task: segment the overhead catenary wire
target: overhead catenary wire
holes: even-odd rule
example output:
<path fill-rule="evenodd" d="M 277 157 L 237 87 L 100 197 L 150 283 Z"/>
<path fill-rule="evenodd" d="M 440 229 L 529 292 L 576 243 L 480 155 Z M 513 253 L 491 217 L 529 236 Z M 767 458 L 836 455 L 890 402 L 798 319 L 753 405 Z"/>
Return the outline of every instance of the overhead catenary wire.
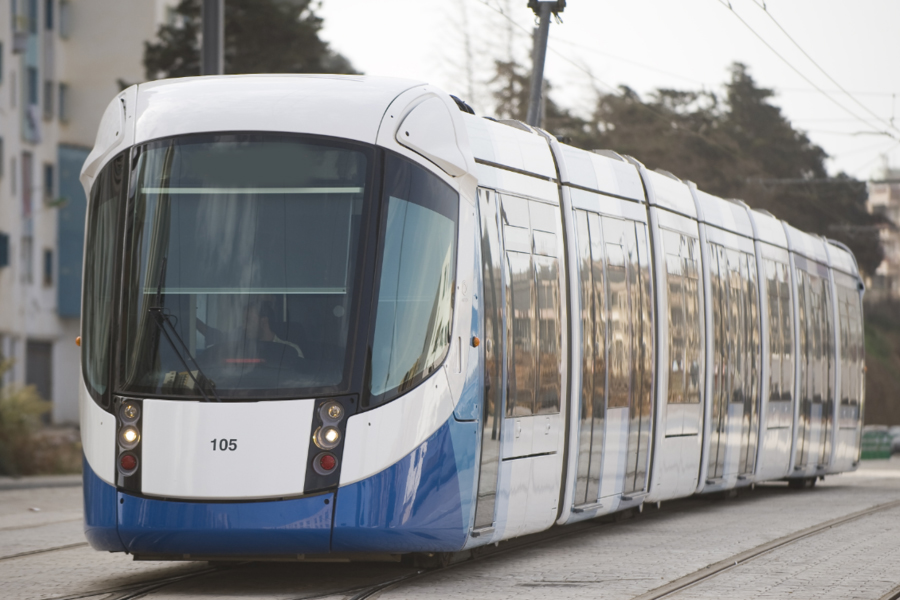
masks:
<path fill-rule="evenodd" d="M 593 82 L 608 90 L 611 94 L 621 97 L 625 96 L 622 91 L 596 77 L 589 69 L 570 58 L 548 43 L 548 49 L 560 58 L 588 76 Z M 698 138 L 720 149 L 733 157 L 737 158 L 738 154 L 733 150 L 698 132 L 683 128 L 679 131 Z M 475 0 L 497 13 L 513 25 L 527 34 L 532 35 L 529 31 L 507 14 L 502 8 L 493 6 L 486 0 Z M 659 119 L 669 123 L 669 118 L 664 114 L 643 102 L 638 102 L 637 106 L 653 115 Z"/>
<path fill-rule="evenodd" d="M 878 115 L 858 100 L 837 81 L 814 59 L 800 45 L 775 18 L 767 8 L 764 2 L 761 6 L 754 0 L 753 4 L 762 10 L 765 14 L 787 38 L 816 68 L 844 94 L 865 111 L 882 123 L 890 128 L 900 131 L 891 123 Z"/>
<path fill-rule="evenodd" d="M 560 58 L 588 76 L 592 81 L 616 96 L 623 97 L 624 93 L 620 90 L 598 78 L 587 68 L 553 47 L 554 40 L 548 45 L 548 49 Z M 499 15 L 527 35 L 531 36 L 531 32 L 525 27 L 512 18 L 502 7 L 495 6 L 487 0 L 475 0 Z M 682 132 L 702 140 L 720 149 L 735 158 L 739 158 L 739 153 L 700 133 L 689 129 L 678 129 Z M 658 119 L 668 122 L 669 118 L 664 114 L 643 102 L 638 102 L 637 106 L 651 114 Z M 841 108 L 853 115 L 854 120 L 870 125 L 866 121 L 839 103 L 835 102 Z M 877 157 L 851 172 L 857 172 L 878 158 Z M 816 204 L 822 205 L 818 199 L 809 194 L 808 198 Z M 777 54 L 777 52 L 754 31 L 757 36 L 765 44 Z M 900 141 L 885 151 L 890 152 L 900 145 Z M 797 71 L 805 79 L 821 92 L 822 90 Z M 892 140 L 896 140 L 896 136 L 886 133 Z M 748 28 L 750 26 L 734 13 Z M 783 61 L 788 62 L 784 58 L 778 55 Z M 724 0 L 718 0 L 721 4 Z"/>
<path fill-rule="evenodd" d="M 844 105 L 839 102 L 808 77 L 796 67 L 780 53 L 742 17 L 735 11 L 729 0 L 714 0 L 719 4 L 726 8 L 758 39 L 792 70 L 834 104 L 867 126 L 872 127 L 871 123 Z M 893 139 L 900 139 L 898 136 L 888 131 L 884 131 L 879 133 Z"/>

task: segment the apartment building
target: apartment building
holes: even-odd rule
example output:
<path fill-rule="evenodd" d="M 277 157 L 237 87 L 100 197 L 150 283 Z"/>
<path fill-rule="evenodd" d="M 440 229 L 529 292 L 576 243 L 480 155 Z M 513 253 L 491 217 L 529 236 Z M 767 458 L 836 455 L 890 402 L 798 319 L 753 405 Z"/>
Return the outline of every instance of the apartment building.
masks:
<path fill-rule="evenodd" d="M 885 168 L 881 178 L 870 183 L 867 209 L 870 213 L 882 215 L 895 226 L 883 226 L 878 229 L 885 255 L 884 259 L 868 282 L 868 294 L 871 299 L 900 299 L 900 169 Z"/>
<path fill-rule="evenodd" d="M 42 396 L 52 402 L 51 421 L 58 424 L 78 421 L 79 351 L 74 342 L 80 331 L 81 276 L 86 200 L 77 176 L 92 145 L 101 116 L 108 102 L 126 85 L 144 80 L 142 61 L 144 42 L 154 38 L 159 23 L 168 16 L 173 0 L 3 0 L 0 4 L 0 354 L 15 361 L 4 380 L 35 385 Z"/>

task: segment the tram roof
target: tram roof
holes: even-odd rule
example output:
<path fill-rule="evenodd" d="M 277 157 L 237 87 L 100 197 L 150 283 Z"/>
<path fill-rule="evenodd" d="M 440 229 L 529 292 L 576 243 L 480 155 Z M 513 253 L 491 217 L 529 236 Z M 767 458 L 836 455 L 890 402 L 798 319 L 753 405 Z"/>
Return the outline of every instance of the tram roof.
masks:
<path fill-rule="evenodd" d="M 134 144 L 169 136 L 218 131 L 267 131 L 326 135 L 375 144 L 379 126 L 389 104 L 404 91 L 427 84 L 414 80 L 380 77 L 298 74 L 209 76 L 165 80 L 140 84 L 137 90 L 135 117 Z"/>

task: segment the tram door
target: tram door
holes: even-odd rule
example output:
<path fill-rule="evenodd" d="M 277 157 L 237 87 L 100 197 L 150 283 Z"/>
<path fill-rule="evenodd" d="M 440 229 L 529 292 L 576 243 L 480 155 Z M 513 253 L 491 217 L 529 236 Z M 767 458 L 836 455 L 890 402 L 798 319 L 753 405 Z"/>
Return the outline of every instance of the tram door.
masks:
<path fill-rule="evenodd" d="M 578 463 L 574 505 L 589 507 L 602 498 L 617 494 L 629 495 L 646 490 L 651 425 L 653 337 L 651 291 L 646 226 L 642 223 L 608 217 L 582 210 L 575 210 L 575 219 L 581 304 L 580 327 L 582 332 L 581 365 L 581 389 L 572 393 L 581 400 L 574 405 L 580 410 Z"/>
<path fill-rule="evenodd" d="M 478 196 L 481 235 L 480 246 L 482 265 L 484 330 L 484 387 L 482 417 L 482 432 L 480 466 L 474 529 L 478 530 L 491 527 L 494 521 L 500 455 L 501 427 L 504 401 L 503 342 L 504 322 L 503 311 L 504 299 L 501 246 L 499 237 L 497 196 L 493 191 L 479 189 Z"/>
<path fill-rule="evenodd" d="M 834 366 L 832 308 L 827 269 L 823 266 L 795 256 L 798 278 L 799 336 L 800 366 L 799 421 L 797 445 L 795 452 L 795 470 L 804 470 L 808 467 L 824 467 L 830 458 L 834 394 L 833 386 Z"/>
<path fill-rule="evenodd" d="M 758 432 L 758 420 L 759 376 L 761 355 L 757 269 L 754 255 L 710 242 L 710 270 L 714 321 L 713 326 L 714 349 L 713 394 L 708 479 L 715 480 L 754 473 Z"/>
<path fill-rule="evenodd" d="M 500 461 L 556 454 L 563 424 L 561 416 L 561 320 L 559 258 L 561 219 L 559 207 L 540 201 L 479 189 L 479 200 L 485 327 L 485 364 L 481 467 L 474 529 L 489 527 L 494 519 Z M 552 474 L 542 473 L 541 479 Z"/>

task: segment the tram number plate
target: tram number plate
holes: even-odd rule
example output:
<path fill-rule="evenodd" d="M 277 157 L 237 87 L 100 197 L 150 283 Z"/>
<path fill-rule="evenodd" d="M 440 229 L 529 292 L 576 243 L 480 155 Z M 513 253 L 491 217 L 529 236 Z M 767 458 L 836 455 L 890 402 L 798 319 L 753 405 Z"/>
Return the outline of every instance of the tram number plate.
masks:
<path fill-rule="evenodd" d="M 233 438 L 229 439 L 222 438 L 220 439 L 216 439 L 210 440 L 214 451 L 235 451 L 237 448 L 237 440 Z"/>

